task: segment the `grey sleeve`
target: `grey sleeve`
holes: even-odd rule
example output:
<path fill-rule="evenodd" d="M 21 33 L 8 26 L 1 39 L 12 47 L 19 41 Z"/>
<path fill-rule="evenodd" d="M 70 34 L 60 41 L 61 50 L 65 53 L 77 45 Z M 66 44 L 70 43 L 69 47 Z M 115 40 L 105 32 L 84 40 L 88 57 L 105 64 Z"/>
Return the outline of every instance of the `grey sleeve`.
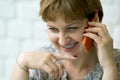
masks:
<path fill-rule="evenodd" d="M 41 70 L 35 69 L 31 70 L 29 70 L 29 80 L 49 80 L 49 77 L 47 73 Z"/>
<path fill-rule="evenodd" d="M 120 53 L 117 49 L 114 53 L 115 53 L 114 58 L 119 72 L 119 76 L 120 74 Z"/>

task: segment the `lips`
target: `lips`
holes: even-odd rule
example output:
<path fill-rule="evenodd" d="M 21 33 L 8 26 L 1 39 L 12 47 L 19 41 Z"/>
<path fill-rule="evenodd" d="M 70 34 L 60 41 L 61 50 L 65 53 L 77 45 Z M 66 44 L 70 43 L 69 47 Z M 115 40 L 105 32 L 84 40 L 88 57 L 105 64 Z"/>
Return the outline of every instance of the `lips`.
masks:
<path fill-rule="evenodd" d="M 64 46 L 63 47 L 63 48 L 68 50 L 72 49 L 76 46 L 78 42 L 76 42 L 70 45 Z"/>
<path fill-rule="evenodd" d="M 66 46 L 64 46 L 62 47 L 68 49 L 74 47 L 75 43 L 74 44 Z"/>

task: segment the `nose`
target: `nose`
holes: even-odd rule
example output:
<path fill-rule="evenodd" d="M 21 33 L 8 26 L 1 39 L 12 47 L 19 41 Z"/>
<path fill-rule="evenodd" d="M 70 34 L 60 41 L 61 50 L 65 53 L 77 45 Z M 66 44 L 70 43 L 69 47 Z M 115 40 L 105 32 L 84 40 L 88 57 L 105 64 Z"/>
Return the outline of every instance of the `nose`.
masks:
<path fill-rule="evenodd" d="M 63 46 L 67 45 L 70 41 L 70 39 L 68 35 L 69 34 L 65 34 L 61 33 L 59 35 L 59 44 Z"/>

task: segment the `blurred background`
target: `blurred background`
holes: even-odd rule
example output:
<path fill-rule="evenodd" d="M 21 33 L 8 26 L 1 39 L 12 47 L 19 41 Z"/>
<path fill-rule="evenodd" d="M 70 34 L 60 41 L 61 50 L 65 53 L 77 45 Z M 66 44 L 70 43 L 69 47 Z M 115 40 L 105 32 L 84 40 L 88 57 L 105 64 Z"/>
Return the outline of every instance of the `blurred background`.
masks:
<path fill-rule="evenodd" d="M 15 64 L 16 58 L 21 52 L 28 51 L 32 51 L 42 46 L 47 46 L 49 42 L 47 39 L 45 28 L 46 24 L 42 21 L 38 14 L 39 12 L 39 0 L 0 0 L 0 80 L 9 80 L 9 77 L 13 67 L 14 62 Z M 114 48 L 119 49 L 120 49 L 120 7 L 120 0 L 101 0 L 103 5 L 104 15 L 103 23 L 106 24 L 107 27 L 114 41 Z"/>

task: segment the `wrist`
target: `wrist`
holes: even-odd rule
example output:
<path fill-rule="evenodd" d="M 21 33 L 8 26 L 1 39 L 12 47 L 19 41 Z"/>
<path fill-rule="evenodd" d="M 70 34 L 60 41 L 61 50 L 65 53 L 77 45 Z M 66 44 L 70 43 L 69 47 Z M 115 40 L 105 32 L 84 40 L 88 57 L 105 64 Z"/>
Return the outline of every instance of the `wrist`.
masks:
<path fill-rule="evenodd" d="M 105 60 L 104 63 L 101 64 L 101 65 L 104 71 L 105 68 L 106 69 L 116 68 L 116 61 L 115 63 L 114 58 L 113 58 L 109 60 Z"/>
<path fill-rule="evenodd" d="M 22 54 L 19 56 L 18 57 L 16 60 L 17 65 L 23 70 L 28 73 L 29 71 L 28 67 L 27 66 L 27 62 L 25 58 L 25 54 Z"/>
<path fill-rule="evenodd" d="M 104 66 L 103 71 L 108 72 L 109 72 L 112 71 L 110 72 L 117 71 L 117 67 L 115 66 L 108 66 L 110 67 L 105 67 Z"/>
<path fill-rule="evenodd" d="M 103 79 L 101 80 L 119 80 L 119 74 L 117 68 L 118 67 L 112 66 L 114 67 L 104 68 L 103 71 Z"/>

